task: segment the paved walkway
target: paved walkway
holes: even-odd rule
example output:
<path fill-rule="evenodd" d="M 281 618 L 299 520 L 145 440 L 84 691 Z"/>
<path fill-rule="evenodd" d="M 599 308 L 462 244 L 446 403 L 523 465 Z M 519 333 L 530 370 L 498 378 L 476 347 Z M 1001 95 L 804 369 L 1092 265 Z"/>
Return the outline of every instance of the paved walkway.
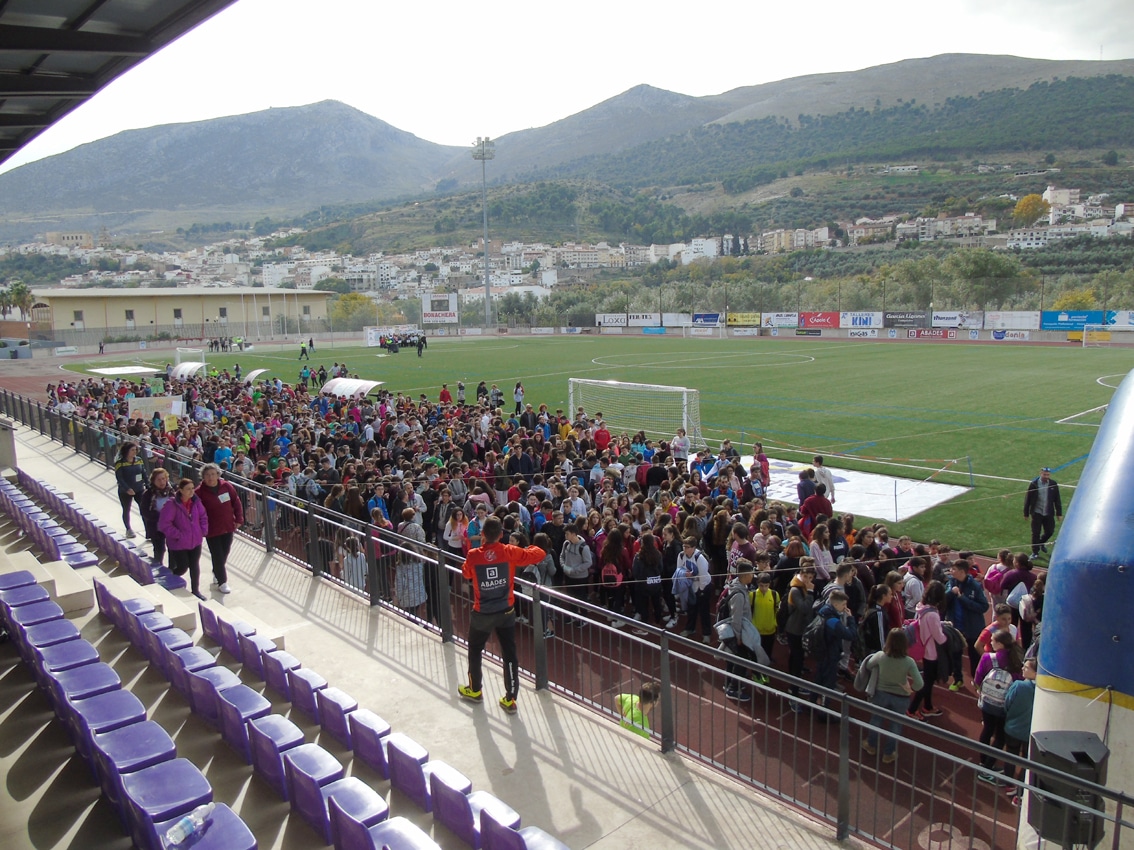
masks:
<path fill-rule="evenodd" d="M 456 699 L 455 687 L 465 680 L 466 653 L 434 635 L 311 576 L 305 570 L 238 538 L 228 567 L 234 592 L 215 601 L 252 610 L 261 619 L 286 630 L 288 651 L 430 750 L 431 757 L 445 760 L 519 811 L 525 824 L 541 826 L 574 848 L 817 848 L 835 845 L 833 829 L 679 756 L 661 754 L 655 746 L 579 705 L 523 683 L 519 715 L 508 717 L 494 705 L 503 689 L 498 667 L 486 666 L 486 704 L 473 708 Z M 6 850 L 129 847 L 115 819 L 9 644 L 0 647 L 0 773 L 7 778 L 0 789 L 0 845 Z M 217 798 L 231 804 L 247 821 L 265 850 L 289 850 L 317 846 L 313 833 L 218 739 L 127 643 L 96 614 L 87 614 L 77 622 L 179 744 L 179 753 L 195 761 L 213 783 Z M 22 426 L 16 440 L 20 467 L 37 477 L 64 487 L 109 523 L 121 522 L 111 473 Z M 350 754 L 297 712 L 290 717 L 314 740 L 336 753 L 353 773 L 389 795 L 388 785 L 352 759 Z M 432 820 L 395 793 L 390 808 L 432 831 Z M 0 526 L 0 549 L 27 548 L 7 527 Z M 433 836 L 445 849 L 462 846 L 440 827 Z M 274 710 L 289 715 L 290 705 L 273 698 Z"/>

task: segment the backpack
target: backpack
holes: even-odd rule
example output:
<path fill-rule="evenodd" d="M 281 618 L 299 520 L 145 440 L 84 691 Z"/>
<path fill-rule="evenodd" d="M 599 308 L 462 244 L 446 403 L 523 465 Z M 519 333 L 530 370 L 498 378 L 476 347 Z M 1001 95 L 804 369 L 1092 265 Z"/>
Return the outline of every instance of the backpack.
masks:
<path fill-rule="evenodd" d="M 778 632 L 782 632 L 786 629 L 786 624 L 791 614 L 791 610 L 789 601 L 790 591 L 786 594 L 780 597 L 776 612 L 776 624 Z"/>
<path fill-rule="evenodd" d="M 987 571 L 984 577 L 983 584 L 988 593 L 994 596 L 1000 593 L 1006 572 L 997 564 L 993 564 Z"/>
<path fill-rule="evenodd" d="M 978 705 L 982 711 L 995 716 L 1006 716 L 1006 699 L 1007 693 L 1013 681 L 1013 677 L 1007 669 L 1000 667 L 996 655 L 992 654 L 992 668 L 982 681 L 978 701 Z"/>
<path fill-rule="evenodd" d="M 600 576 L 602 585 L 611 588 L 618 587 L 622 581 L 622 575 L 616 563 L 609 562 L 603 565 Z"/>
<path fill-rule="evenodd" d="M 921 613 L 920 611 L 913 617 L 904 621 L 903 627 L 907 640 L 908 648 L 906 654 L 917 663 L 924 662 L 925 652 L 928 641 L 921 638 Z"/>
<path fill-rule="evenodd" d="M 731 619 L 731 611 L 729 601 L 733 592 L 744 592 L 747 596 L 747 592 L 743 590 L 738 591 L 735 589 L 726 585 L 726 586 L 718 601 L 717 606 L 715 623 L 719 623 Z"/>
<path fill-rule="evenodd" d="M 819 616 L 815 616 L 804 631 L 802 639 L 805 655 L 813 658 L 817 661 L 823 661 L 827 653 L 826 628 L 826 618 Z"/>
<path fill-rule="evenodd" d="M 647 486 L 647 477 L 650 467 L 649 465 L 643 462 L 637 466 L 635 473 L 635 478 L 636 482 L 644 491 Z"/>

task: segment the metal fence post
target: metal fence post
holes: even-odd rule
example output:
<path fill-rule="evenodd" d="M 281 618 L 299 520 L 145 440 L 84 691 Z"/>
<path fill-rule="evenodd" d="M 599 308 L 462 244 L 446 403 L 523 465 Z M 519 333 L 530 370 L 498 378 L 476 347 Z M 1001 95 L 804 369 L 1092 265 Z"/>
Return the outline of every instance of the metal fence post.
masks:
<path fill-rule="evenodd" d="M 376 606 L 380 604 L 382 594 L 379 576 L 379 568 L 377 552 L 377 526 L 371 524 L 367 525 L 366 555 L 370 606 Z"/>
<path fill-rule="evenodd" d="M 264 522 L 263 529 L 263 540 L 266 550 L 270 554 L 275 552 L 275 532 L 272 505 L 267 484 L 261 484 L 258 496 L 262 502 Z"/>
<path fill-rule="evenodd" d="M 451 582 L 447 564 L 446 553 L 440 546 L 434 546 L 434 563 L 430 568 L 437 570 L 435 586 L 438 594 L 437 610 L 440 621 L 441 637 L 443 642 L 451 642 L 453 638 L 453 625 L 451 601 Z"/>
<path fill-rule="evenodd" d="M 36 401 L 35 406 L 37 414 L 37 430 L 42 434 L 46 433 L 46 430 L 44 422 L 44 409 L 42 404 Z"/>
<path fill-rule="evenodd" d="M 849 700 L 843 699 L 841 705 L 839 736 L 839 759 L 837 793 L 837 828 L 836 837 L 838 841 L 844 841 L 850 834 L 850 743 Z"/>
<path fill-rule="evenodd" d="M 307 531 L 308 543 L 308 561 L 312 568 L 312 576 L 321 577 L 324 571 L 318 536 L 318 523 L 314 508 L 314 503 L 311 503 L 311 508 L 308 512 L 308 527 Z"/>
<path fill-rule="evenodd" d="M 672 752 L 675 747 L 675 727 L 674 704 L 672 689 L 669 638 L 669 632 L 663 632 L 660 638 L 660 683 L 661 689 L 660 700 L 662 752 Z"/>
<path fill-rule="evenodd" d="M 535 685 L 537 690 L 547 689 L 549 685 L 547 647 L 548 642 L 544 636 L 541 594 L 539 585 L 533 583 L 531 587 L 532 610 L 531 623 L 535 637 L 534 644 Z"/>

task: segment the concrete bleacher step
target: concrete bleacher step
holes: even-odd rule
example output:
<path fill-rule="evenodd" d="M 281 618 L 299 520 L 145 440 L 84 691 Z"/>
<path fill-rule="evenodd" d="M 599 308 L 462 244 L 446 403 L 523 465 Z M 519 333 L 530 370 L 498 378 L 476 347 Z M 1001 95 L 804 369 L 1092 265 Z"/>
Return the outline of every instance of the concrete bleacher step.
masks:
<path fill-rule="evenodd" d="M 158 612 L 165 614 L 175 626 L 192 635 L 197 630 L 198 618 L 195 603 L 192 607 L 168 590 L 156 584 L 140 585 L 130 576 L 96 576 L 94 580 L 107 583 L 113 594 L 119 599 L 140 598 L 148 600 Z"/>
<path fill-rule="evenodd" d="M 54 589 L 48 591 L 52 598 L 66 613 L 87 611 L 95 605 L 93 583 L 81 573 L 62 560 L 43 564 L 44 568 L 50 576 L 54 584 Z"/>
<path fill-rule="evenodd" d="M 34 576 L 36 580 L 52 597 L 55 593 L 54 578 L 30 550 L 26 550 L 10 553 L 0 550 L 0 574 L 22 571 L 28 571 Z"/>
<path fill-rule="evenodd" d="M 66 613 L 80 613 L 88 610 L 94 606 L 94 591 L 91 582 L 64 561 L 40 562 L 29 549 L 19 552 L 9 553 L 0 552 L 0 573 L 14 572 L 24 570 L 30 572 L 49 595 Z"/>

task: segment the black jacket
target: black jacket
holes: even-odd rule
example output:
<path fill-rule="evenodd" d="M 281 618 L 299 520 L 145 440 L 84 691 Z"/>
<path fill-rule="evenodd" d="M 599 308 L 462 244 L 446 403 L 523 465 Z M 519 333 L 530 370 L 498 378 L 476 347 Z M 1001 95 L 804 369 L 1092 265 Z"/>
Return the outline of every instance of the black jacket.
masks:
<path fill-rule="evenodd" d="M 1053 479 L 1048 479 L 1049 495 L 1046 516 L 1062 517 L 1062 503 L 1058 483 Z M 1027 489 L 1024 508 L 1024 516 L 1029 517 L 1034 513 L 1039 501 L 1039 491 L 1040 479 L 1037 477 L 1030 482 Z"/>

